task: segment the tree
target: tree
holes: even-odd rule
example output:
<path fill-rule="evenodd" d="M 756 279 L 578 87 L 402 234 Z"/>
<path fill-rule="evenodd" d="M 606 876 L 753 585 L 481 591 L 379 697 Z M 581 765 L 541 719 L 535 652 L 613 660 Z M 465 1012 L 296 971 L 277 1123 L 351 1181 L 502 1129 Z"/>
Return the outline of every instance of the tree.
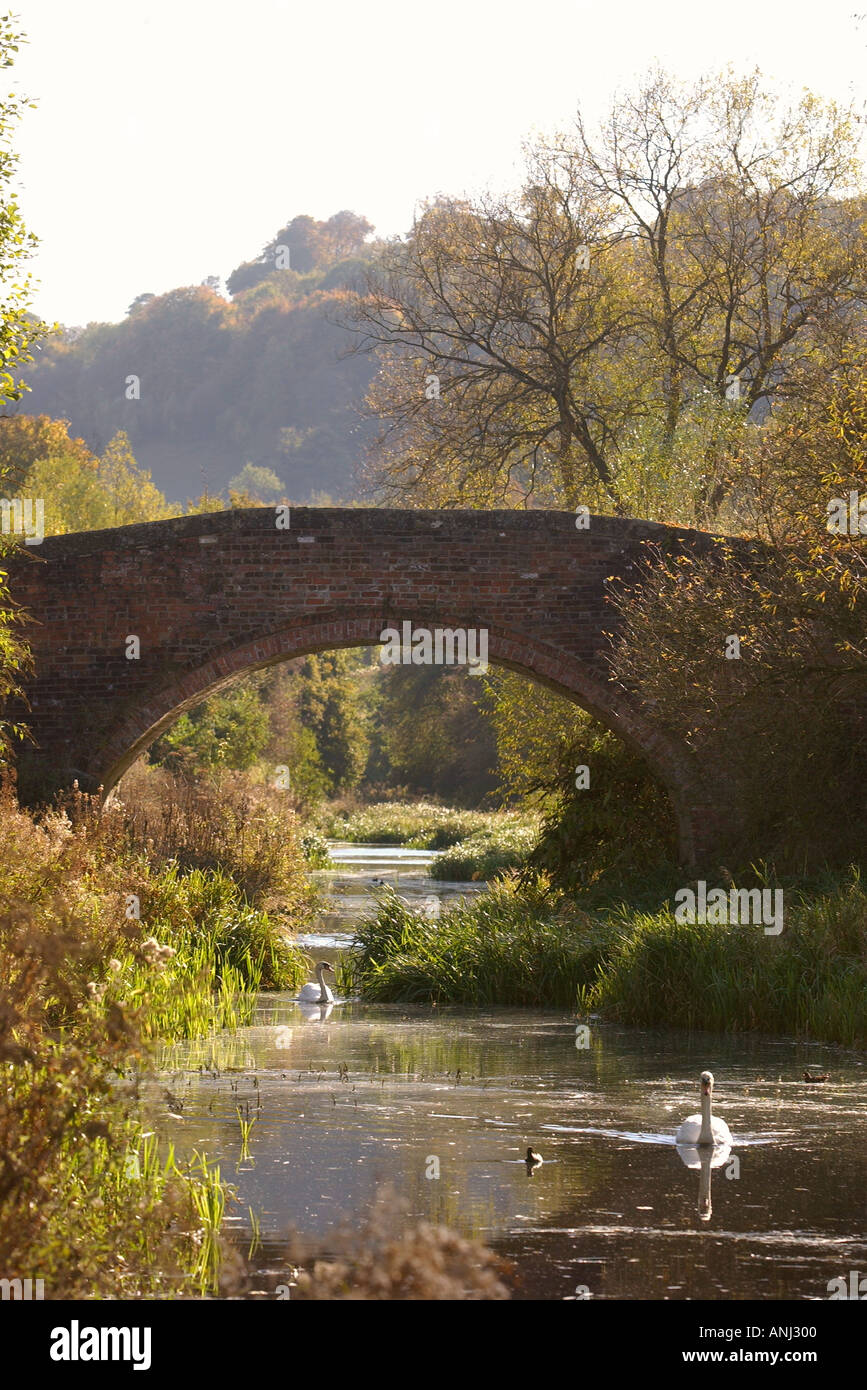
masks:
<path fill-rule="evenodd" d="M 413 794 L 434 795 L 453 804 L 476 807 L 495 790 L 497 753 L 491 724 L 480 708 L 481 680 L 461 670 L 434 666 L 380 667 L 377 673 L 373 720 L 373 755 L 368 766 L 368 779 L 410 790 Z"/>
<path fill-rule="evenodd" d="M 46 415 L 31 416 L 22 414 L 0 417 L 0 475 L 9 487 L 23 486 L 33 465 L 39 460 L 51 457 L 64 457 L 73 466 L 95 474 L 98 462 L 82 439 L 69 437 L 69 420 L 56 420 Z"/>
<path fill-rule="evenodd" d="M 334 214 L 325 222 L 320 222 L 305 214 L 294 217 L 263 249 L 256 261 L 243 263 L 230 274 L 226 282 L 229 293 L 234 296 L 254 287 L 276 271 L 290 271 L 298 275 L 305 275 L 320 267 L 325 267 L 358 254 L 374 227 L 364 218 L 346 209 Z"/>
<path fill-rule="evenodd" d="M 127 316 L 130 317 L 139 312 L 154 300 L 156 296 L 150 292 L 145 292 L 138 295 L 131 303 L 127 311 Z"/>
<path fill-rule="evenodd" d="M 309 656 L 304 663 L 299 710 L 302 723 L 314 733 L 322 765 L 331 778 L 331 791 L 350 791 L 360 783 L 367 762 L 369 742 L 360 711 L 356 687 L 353 681 L 353 668 L 358 668 L 360 658 L 341 651 Z"/>
<path fill-rule="evenodd" d="M 10 137 L 24 109 L 34 104 L 8 90 L 0 100 L 0 187 L 3 191 L 0 213 L 0 281 L 3 287 L 3 306 L 0 312 L 0 404 L 19 400 L 28 388 L 15 374 L 19 365 L 33 360 L 32 349 L 49 331 L 46 325 L 35 319 L 28 309 L 32 288 L 30 276 L 23 273 L 23 263 L 29 259 L 38 243 L 36 237 L 26 229 L 11 184 L 18 160 L 10 145 Z M 13 65 L 23 36 L 16 26 L 14 15 L 0 15 L 0 68 L 7 69 Z"/>
<path fill-rule="evenodd" d="M 163 761 L 190 774 L 221 768 L 243 770 L 251 768 L 261 756 L 268 738 L 268 718 L 253 684 L 245 683 L 232 690 L 213 696 L 181 715 L 171 729 L 153 745 L 151 756 L 154 761 Z"/>
<path fill-rule="evenodd" d="M 731 422 L 744 434 L 748 419 L 793 396 L 808 362 L 833 366 L 843 341 L 865 322 L 865 202 L 853 112 L 806 94 L 788 110 L 763 91 L 761 75 L 707 79 L 684 89 L 655 69 L 633 95 L 619 99 L 601 137 L 591 141 L 579 113 L 576 133 L 538 142 L 529 152 L 521 196 L 498 202 L 441 200 L 424 210 L 405 242 L 393 242 L 372 265 L 366 291 L 356 298 L 351 320 L 361 333 L 361 348 L 377 350 L 382 367 L 367 400 L 384 423 L 371 473 L 385 496 L 443 505 L 573 505 L 579 501 L 625 511 L 636 495 L 636 452 L 670 450 L 685 418 L 701 442 L 689 474 L 688 521 L 713 519 L 733 489 Z"/>
<path fill-rule="evenodd" d="M 150 473 L 138 466 L 125 431 L 117 431 L 99 462 L 99 481 L 108 498 L 112 514 L 111 525 L 120 526 L 137 522 L 163 519 L 173 514 L 165 498 L 152 483 Z"/>
<path fill-rule="evenodd" d="M 745 410 L 787 398 L 796 390 L 802 364 L 818 356 L 827 364 L 842 327 L 849 330 L 865 305 L 865 199 L 855 195 L 861 171 L 857 157 L 859 133 L 854 113 L 805 92 L 796 104 L 784 108 L 766 89 L 758 68 L 746 77 L 703 78 L 691 87 L 679 86 L 657 66 L 633 97 L 617 102 L 597 141 L 591 141 L 579 112 L 576 139 L 555 142 L 563 158 L 577 160 L 589 185 L 615 208 L 617 228 L 637 246 L 642 267 L 639 344 L 655 360 L 661 410 L 656 417 L 663 440 L 671 441 L 684 411 L 704 393 L 722 403 L 734 393 Z M 734 480 L 714 478 L 707 501 L 711 515 Z"/>
<path fill-rule="evenodd" d="M 32 347 L 46 335 L 47 328 L 32 317 L 28 310 L 31 288 L 30 278 L 22 273 L 22 265 L 34 251 L 36 239 L 24 226 L 16 198 L 9 188 L 17 163 L 17 157 L 11 148 L 10 136 L 27 102 L 9 91 L 0 100 L 0 188 L 3 194 L 0 209 L 0 281 L 3 287 L 3 302 L 0 308 L 0 404 L 19 400 L 27 388 L 14 374 L 19 366 L 32 360 Z M 16 627 L 21 617 L 10 599 L 6 571 L 0 569 L 0 707 L 21 694 L 21 679 L 30 664 L 29 652 Z M 0 15 L 0 68 L 7 69 L 12 66 L 22 38 L 12 15 Z M 0 719 L 0 766 L 8 766 L 13 741 L 25 736 L 22 724 L 5 716 Z M 20 479 L 20 466 L 14 458 L 6 461 L 10 471 L 0 472 L 0 476 L 15 485 Z M 17 543 L 3 535 L 0 539 L 0 551 Z"/>
<path fill-rule="evenodd" d="M 229 483 L 229 491 L 248 499 L 246 505 L 257 502 L 264 503 L 277 500 L 283 496 L 284 489 L 280 480 L 272 470 L 247 462 L 244 467 Z"/>
<path fill-rule="evenodd" d="M 365 292 L 356 299 L 352 321 L 362 334 L 362 346 L 380 348 L 382 367 L 368 398 L 375 412 L 389 421 L 379 441 L 381 464 L 377 475 L 388 495 L 450 505 L 516 505 L 530 496 L 573 504 L 594 497 L 620 505 L 610 461 L 612 443 L 627 420 L 646 409 L 641 385 L 646 374 L 614 380 L 609 362 L 625 351 L 637 320 L 627 289 L 628 269 L 620 256 L 606 209 L 587 196 L 577 169 L 543 156 L 534 162 L 533 176 L 516 207 L 484 199 L 476 205 L 444 199 L 426 208 L 405 244 L 393 244 L 371 268 Z"/>
<path fill-rule="evenodd" d="M 30 469 L 27 480 L 28 491 L 35 497 L 43 499 L 45 508 L 45 534 L 52 535 L 106 528 L 115 525 L 115 510 L 110 497 L 100 482 L 95 467 L 89 467 L 73 456 L 61 454 L 40 458 Z"/>

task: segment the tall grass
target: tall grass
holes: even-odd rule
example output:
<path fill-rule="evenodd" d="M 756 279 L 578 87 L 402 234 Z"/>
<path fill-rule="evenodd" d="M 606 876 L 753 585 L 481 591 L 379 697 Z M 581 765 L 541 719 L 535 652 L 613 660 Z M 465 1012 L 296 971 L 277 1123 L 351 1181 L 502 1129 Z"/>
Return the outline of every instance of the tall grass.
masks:
<path fill-rule="evenodd" d="M 75 793 L 36 819 L 20 810 L 8 791 L 0 794 L 0 1268 L 44 1278 L 47 1297 L 152 1297 L 217 1291 L 222 1255 L 221 1228 L 229 1190 L 203 1157 L 182 1168 L 128 1117 L 138 1102 L 134 1079 L 173 1038 L 199 1037 L 214 1051 L 224 1033 L 251 1020 L 257 990 L 267 987 L 291 988 L 306 976 L 305 961 L 266 907 L 267 894 L 287 892 L 296 925 L 310 915 L 313 903 L 296 837 L 277 845 L 277 821 L 264 820 L 234 847 L 228 867 L 191 862 L 212 852 L 238 822 L 214 810 L 215 833 L 169 809 L 153 838 L 145 820 L 119 806 L 101 813 L 95 799 Z"/>
<path fill-rule="evenodd" d="M 284 915 L 307 912 L 316 895 L 305 872 L 306 856 L 302 842 L 302 825 L 283 794 L 266 786 L 256 785 L 239 773 L 222 772 L 190 782 L 162 768 L 152 768 L 139 762 L 125 775 L 103 812 L 79 793 L 77 806 L 68 806 L 71 819 L 85 818 L 96 824 L 99 833 L 111 841 L 113 852 L 146 854 L 153 865 L 177 864 L 181 870 L 212 869 L 230 875 L 251 902 L 279 902 Z"/>
<path fill-rule="evenodd" d="M 537 840 L 537 829 L 533 825 L 510 822 L 479 830 L 436 856 L 428 871 L 430 877 L 440 881 L 489 881 L 499 874 L 524 866 Z"/>
<path fill-rule="evenodd" d="M 376 916 L 358 924 L 352 950 L 345 959 L 341 986 L 360 990 L 366 998 L 383 1001 L 472 1004 L 478 1006 L 515 1005 L 574 1008 L 579 988 L 591 981 L 604 949 L 604 929 L 589 918 L 580 923 L 575 918 L 568 929 L 558 922 L 541 890 L 518 893 L 513 883 L 501 882 L 475 903 L 457 906 L 434 922 L 410 910 L 390 888 L 382 891 Z"/>
<path fill-rule="evenodd" d="M 594 984 L 582 994 L 582 1004 L 629 1023 L 679 1026 L 711 1030 L 780 1032 L 851 1045 L 867 1042 L 867 898 L 857 878 L 816 899 L 799 894 L 788 912 L 781 936 L 765 936 L 760 926 L 723 926 L 679 923 L 668 913 L 634 915 L 622 909 L 612 948 Z"/>
<path fill-rule="evenodd" d="M 328 811 L 322 820 L 322 828 L 329 837 L 355 842 L 403 845 L 412 848 L 436 850 L 445 849 L 478 832 L 492 833 L 514 827 L 536 824 L 536 817 L 531 813 L 511 811 L 491 812 L 457 810 L 426 802 L 409 803 L 381 802 L 353 811 Z"/>
<path fill-rule="evenodd" d="M 760 926 L 723 926 L 677 923 L 669 906 L 652 914 L 621 905 L 588 912 L 542 879 L 520 885 L 505 879 L 477 900 L 458 906 L 434 922 L 410 910 L 391 889 L 382 891 L 376 915 L 359 923 L 342 984 L 373 1000 L 483 1005 L 512 1005 L 593 1010 L 628 1023 L 650 1026 L 781 1033 L 850 1045 L 867 1044 L 867 895 L 856 875 L 826 891 L 791 893 L 782 935 L 766 936 Z"/>
<path fill-rule="evenodd" d="M 197 1205 L 204 1193 L 219 1187 L 224 1201 L 229 1197 L 217 1174 L 202 1162 L 196 1172 L 178 1167 L 171 1151 L 160 1157 L 154 1136 L 145 1135 L 129 1112 L 138 1099 L 135 1084 L 123 1079 L 135 1074 L 145 1054 L 135 1012 L 106 997 L 94 980 L 83 983 L 81 964 L 91 954 L 93 924 L 87 914 L 49 903 L 0 913 L 0 1268 L 43 1277 L 48 1298 L 151 1297 L 201 1290 L 200 1254 L 203 1229 L 197 1218 Z"/>

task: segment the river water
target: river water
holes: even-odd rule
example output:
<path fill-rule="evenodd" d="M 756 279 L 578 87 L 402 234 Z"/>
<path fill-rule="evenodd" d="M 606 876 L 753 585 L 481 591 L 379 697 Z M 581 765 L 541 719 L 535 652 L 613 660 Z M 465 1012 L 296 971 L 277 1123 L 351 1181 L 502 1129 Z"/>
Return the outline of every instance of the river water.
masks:
<path fill-rule="evenodd" d="M 167 1082 L 182 1104 L 156 1121 L 180 1152 L 205 1151 L 237 1189 L 240 1203 L 228 1225 L 246 1242 L 252 1208 L 261 1232 L 253 1291 L 264 1297 L 289 1278 L 282 1245 L 288 1226 L 325 1240 L 343 1217 L 362 1225 L 377 1192 L 386 1185 L 407 1202 L 413 1217 L 447 1224 L 466 1236 L 478 1237 L 514 1264 L 517 1297 L 552 1299 L 826 1299 L 829 1280 L 867 1272 L 867 1058 L 863 1053 L 773 1039 L 635 1029 L 591 1021 L 589 1037 L 576 1036 L 576 1021 L 563 1011 L 450 1009 L 337 1002 L 332 1008 L 300 1007 L 290 995 L 263 994 L 255 1024 L 230 1037 L 174 1047 L 153 1093 L 155 1107 Z M 336 871 L 318 873 L 332 895 L 329 909 L 299 944 L 317 960 L 333 960 L 351 941 L 354 920 L 373 907 L 377 881 L 391 883 L 413 905 L 433 915 L 480 885 L 435 884 L 424 875 L 430 854 L 387 847 L 335 845 Z M 700 1108 L 698 1076 L 707 1067 L 715 1074 L 714 1110 L 731 1128 L 734 1144 L 703 1168 L 697 1151 L 674 1147 L 675 1127 Z M 242 1154 L 238 1110 L 253 1120 L 247 1157 Z M 828 1081 L 811 1085 L 802 1079 L 806 1066 L 829 1073 Z M 523 1158 L 529 1145 L 544 1157 L 531 1174 Z"/>

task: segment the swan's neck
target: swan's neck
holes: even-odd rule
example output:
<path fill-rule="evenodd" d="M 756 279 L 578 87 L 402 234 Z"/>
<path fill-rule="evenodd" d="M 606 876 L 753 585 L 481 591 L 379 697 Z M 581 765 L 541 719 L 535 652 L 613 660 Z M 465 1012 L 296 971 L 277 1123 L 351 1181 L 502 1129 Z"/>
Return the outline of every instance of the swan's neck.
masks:
<path fill-rule="evenodd" d="M 702 1121 L 698 1140 L 698 1144 L 709 1144 L 713 1142 L 711 1102 L 712 1098 L 710 1092 L 706 1092 L 702 1088 L 701 1101 L 701 1109 Z"/>
<path fill-rule="evenodd" d="M 323 968 L 321 964 L 316 970 L 316 974 L 320 990 L 320 1002 L 330 1002 L 330 992 L 323 979 Z"/>

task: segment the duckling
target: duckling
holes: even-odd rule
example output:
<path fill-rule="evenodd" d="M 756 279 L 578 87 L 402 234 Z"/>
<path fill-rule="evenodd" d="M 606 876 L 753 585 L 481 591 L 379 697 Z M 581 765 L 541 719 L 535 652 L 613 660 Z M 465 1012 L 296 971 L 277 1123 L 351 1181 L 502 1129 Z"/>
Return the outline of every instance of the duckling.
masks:
<path fill-rule="evenodd" d="M 532 1148 L 532 1146 L 528 1146 L 526 1153 L 525 1162 L 528 1175 L 532 1176 L 535 1171 L 544 1161 L 541 1155 Z"/>

